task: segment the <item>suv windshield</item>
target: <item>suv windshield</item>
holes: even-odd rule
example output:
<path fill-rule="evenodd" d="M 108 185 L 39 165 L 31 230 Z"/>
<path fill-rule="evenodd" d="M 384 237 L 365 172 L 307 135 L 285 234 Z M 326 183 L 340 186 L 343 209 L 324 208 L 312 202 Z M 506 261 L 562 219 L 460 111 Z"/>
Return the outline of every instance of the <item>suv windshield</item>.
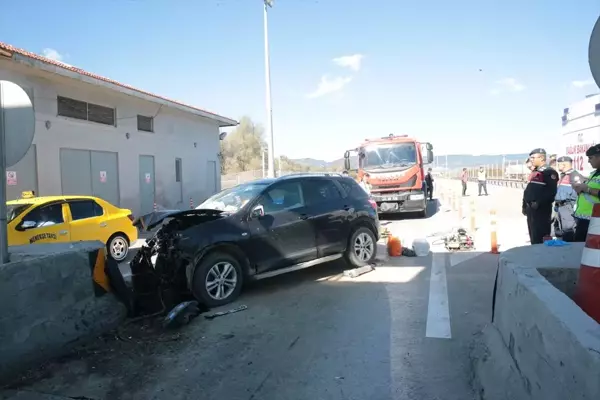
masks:
<path fill-rule="evenodd" d="M 16 204 L 8 205 L 7 203 L 7 223 L 9 223 L 16 218 L 32 205 L 30 204 Z"/>
<path fill-rule="evenodd" d="M 233 213 L 236 212 L 240 209 L 253 198 L 257 196 L 260 192 L 268 186 L 267 182 L 263 184 L 250 183 L 246 184 L 242 184 L 220 192 L 214 195 L 195 208 L 198 209 L 214 209 Z"/>
<path fill-rule="evenodd" d="M 385 168 L 400 167 L 407 167 L 416 163 L 417 161 L 416 147 L 414 143 L 402 143 L 400 144 L 374 145 L 365 147 L 363 150 L 364 157 L 361 157 L 361 166 L 363 167 Z"/>

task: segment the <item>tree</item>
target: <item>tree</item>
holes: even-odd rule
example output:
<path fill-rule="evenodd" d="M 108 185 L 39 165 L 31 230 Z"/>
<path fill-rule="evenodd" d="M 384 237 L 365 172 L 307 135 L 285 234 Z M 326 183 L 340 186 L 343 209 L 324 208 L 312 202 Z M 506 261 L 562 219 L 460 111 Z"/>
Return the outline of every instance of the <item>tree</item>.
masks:
<path fill-rule="evenodd" d="M 262 159 L 261 150 L 266 147 L 262 138 L 264 129 L 260 125 L 256 125 L 249 117 L 242 117 L 238 126 L 221 142 L 222 170 L 223 174 L 261 169 L 261 161 Z"/>
<path fill-rule="evenodd" d="M 239 125 L 221 142 L 221 174 L 227 174 L 262 169 L 262 151 L 264 151 L 265 159 L 265 168 L 268 161 L 267 147 L 263 137 L 264 129 L 261 125 L 255 124 L 249 117 L 245 116 L 240 119 Z M 297 163 L 285 156 L 281 156 L 281 168 L 279 168 L 279 159 L 275 159 L 275 168 L 284 172 L 303 172 L 310 171 L 310 167 L 302 164 Z"/>

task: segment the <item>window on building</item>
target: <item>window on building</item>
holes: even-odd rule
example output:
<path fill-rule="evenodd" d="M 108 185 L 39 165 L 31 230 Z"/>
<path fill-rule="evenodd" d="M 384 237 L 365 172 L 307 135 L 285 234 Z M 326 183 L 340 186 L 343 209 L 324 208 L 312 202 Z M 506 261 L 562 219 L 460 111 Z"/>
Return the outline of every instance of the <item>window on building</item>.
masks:
<path fill-rule="evenodd" d="M 137 116 L 137 129 L 140 131 L 151 132 L 155 131 L 153 129 L 153 117 L 138 115 Z"/>
<path fill-rule="evenodd" d="M 64 97 L 60 96 L 57 96 L 57 114 L 60 116 L 93 122 L 107 125 L 116 126 L 116 110 L 112 108 Z"/>
<path fill-rule="evenodd" d="M 68 202 L 70 209 L 73 221 L 90 218 L 101 216 L 104 214 L 102 207 L 93 200 L 76 200 Z"/>
<path fill-rule="evenodd" d="M 182 161 L 180 158 L 176 158 L 175 163 L 175 172 L 176 182 L 182 182 Z"/>
<path fill-rule="evenodd" d="M 595 105 L 595 112 L 599 112 L 600 110 L 600 103 L 599 103 Z"/>

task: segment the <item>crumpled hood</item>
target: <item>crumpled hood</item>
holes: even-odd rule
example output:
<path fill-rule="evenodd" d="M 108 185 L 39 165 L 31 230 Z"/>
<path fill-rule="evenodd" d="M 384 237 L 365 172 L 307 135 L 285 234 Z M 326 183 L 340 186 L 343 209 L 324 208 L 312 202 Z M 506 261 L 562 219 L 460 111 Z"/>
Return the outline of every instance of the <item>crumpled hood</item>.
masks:
<path fill-rule="evenodd" d="M 162 223 L 162 221 L 168 218 L 184 218 L 188 216 L 202 216 L 200 215 L 215 216 L 220 215 L 224 213 L 224 211 L 209 209 L 191 209 L 189 210 L 159 210 L 149 213 L 137 218 L 133 221 L 133 225 L 143 231 L 150 231 L 155 227 Z"/>

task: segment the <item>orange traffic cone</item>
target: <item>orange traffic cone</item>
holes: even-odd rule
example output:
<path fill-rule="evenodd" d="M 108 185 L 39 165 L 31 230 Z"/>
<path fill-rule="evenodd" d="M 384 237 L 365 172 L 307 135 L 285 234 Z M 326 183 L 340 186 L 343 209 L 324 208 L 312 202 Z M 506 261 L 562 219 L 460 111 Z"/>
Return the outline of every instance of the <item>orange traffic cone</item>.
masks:
<path fill-rule="evenodd" d="M 596 204 L 593 208 L 592 216 L 589 226 L 585 246 L 582 253 L 581 262 L 577 284 L 576 293 L 576 302 L 584 312 L 600 324 L 600 204 Z"/>

